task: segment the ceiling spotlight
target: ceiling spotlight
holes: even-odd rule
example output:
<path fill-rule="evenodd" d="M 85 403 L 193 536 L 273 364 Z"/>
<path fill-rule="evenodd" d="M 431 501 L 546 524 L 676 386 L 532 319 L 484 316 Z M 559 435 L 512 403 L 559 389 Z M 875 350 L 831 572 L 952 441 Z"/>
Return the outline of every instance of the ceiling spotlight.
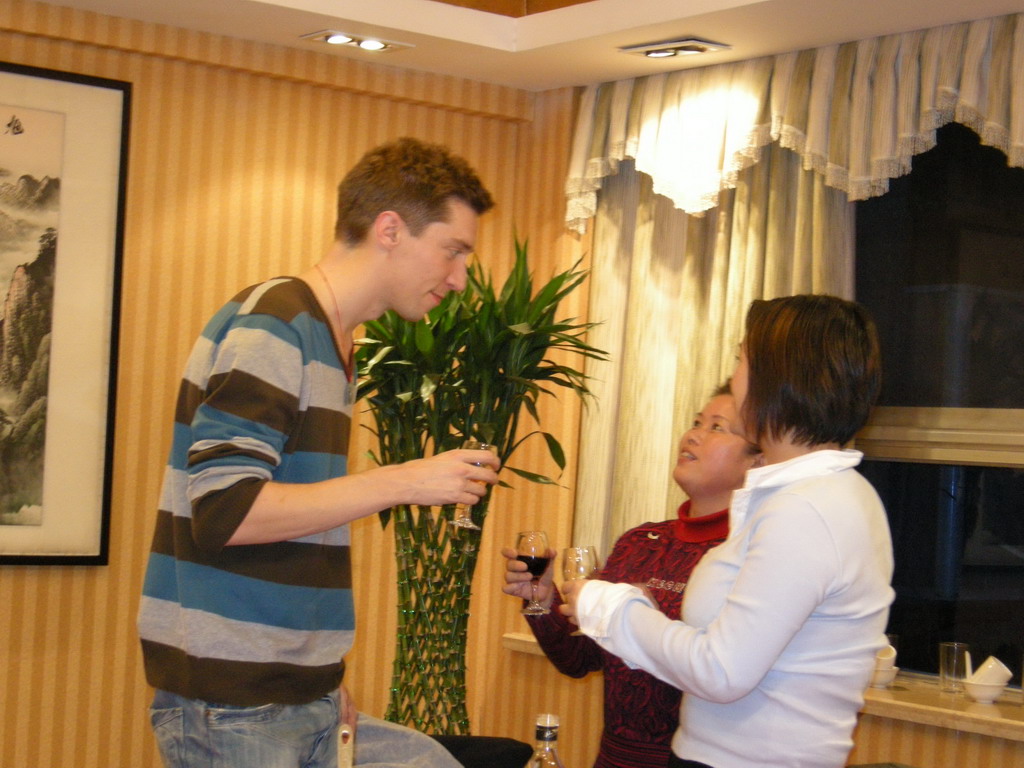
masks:
<path fill-rule="evenodd" d="M 653 58 L 665 58 L 684 55 L 694 55 L 732 49 L 730 45 L 710 41 L 698 38 L 685 38 L 637 45 L 620 47 L 621 52 Z"/>
<path fill-rule="evenodd" d="M 334 30 L 324 30 L 302 35 L 301 38 L 333 45 L 354 47 L 368 51 L 390 51 L 405 48 L 413 48 L 411 44 L 360 36 Z"/>

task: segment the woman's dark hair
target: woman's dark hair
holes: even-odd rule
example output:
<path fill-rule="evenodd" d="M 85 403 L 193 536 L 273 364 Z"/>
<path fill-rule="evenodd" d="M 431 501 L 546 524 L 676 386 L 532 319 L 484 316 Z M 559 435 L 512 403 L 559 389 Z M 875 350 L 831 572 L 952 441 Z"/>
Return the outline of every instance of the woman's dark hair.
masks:
<path fill-rule="evenodd" d="M 859 304 L 829 295 L 798 295 L 768 300 L 755 300 L 748 310 L 744 346 L 749 366 L 748 391 L 743 406 L 743 415 L 752 437 L 760 442 L 764 437 L 779 438 L 788 433 L 797 444 L 813 446 L 828 443 L 847 444 L 866 422 L 879 391 L 881 380 L 880 352 L 875 325 L 867 311 Z"/>

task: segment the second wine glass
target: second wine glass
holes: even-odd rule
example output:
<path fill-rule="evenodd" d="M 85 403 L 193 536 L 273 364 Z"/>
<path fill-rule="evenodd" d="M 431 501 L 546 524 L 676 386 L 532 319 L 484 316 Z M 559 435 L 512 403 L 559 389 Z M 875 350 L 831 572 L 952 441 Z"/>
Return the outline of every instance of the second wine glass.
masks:
<path fill-rule="evenodd" d="M 521 612 L 526 615 L 548 615 L 551 611 L 536 600 L 536 593 L 538 582 L 545 572 L 550 561 L 548 537 L 544 531 L 525 531 L 518 534 L 516 548 L 517 560 L 526 564 L 527 570 L 531 576 L 531 598 Z"/>
<path fill-rule="evenodd" d="M 455 511 L 455 515 L 451 521 L 451 524 L 457 527 L 473 530 L 481 530 L 481 527 L 474 522 L 469 512 L 470 505 L 458 504 Z M 497 453 L 496 446 L 474 439 L 468 439 L 463 442 L 461 447 L 465 449 L 478 450 L 485 450 L 495 454 Z M 482 466 L 482 463 L 474 462 L 478 466 Z"/>

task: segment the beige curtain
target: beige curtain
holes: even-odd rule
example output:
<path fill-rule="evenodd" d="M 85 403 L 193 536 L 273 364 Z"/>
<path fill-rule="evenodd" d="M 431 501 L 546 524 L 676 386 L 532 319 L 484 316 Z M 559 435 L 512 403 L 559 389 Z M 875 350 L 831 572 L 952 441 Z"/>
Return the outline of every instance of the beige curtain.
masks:
<path fill-rule="evenodd" d="M 953 119 L 972 127 L 988 145 L 1002 149 L 1012 166 L 1024 167 L 1024 15 L 1018 14 L 742 62 L 591 86 L 582 96 L 567 188 L 567 225 L 581 233 L 593 221 L 594 243 L 590 317 L 603 322 L 593 335 L 594 343 L 611 352 L 611 363 L 592 366 L 597 400 L 584 415 L 574 536 L 577 543 L 597 543 L 605 554 L 616 537 L 634 524 L 669 517 L 683 497 L 670 479 L 678 438 L 713 388 L 732 371 L 746 307 L 752 299 L 801 292 L 853 295 L 853 201 L 885 193 L 889 179 L 910 171 L 912 156 L 934 146 L 936 129 Z"/>
<path fill-rule="evenodd" d="M 594 227 L 590 315 L 602 323 L 590 333 L 593 343 L 611 353 L 611 361 L 590 367 L 596 397 L 583 417 L 574 541 L 598 545 L 605 554 L 618 535 L 642 521 L 666 519 L 684 498 L 671 479 L 678 439 L 715 387 L 732 373 L 746 307 L 753 298 L 804 292 L 828 292 L 848 296 L 852 294 L 852 207 L 843 193 L 825 186 L 823 176 L 801 169 L 799 156 L 774 144 L 761 162 L 739 173 L 734 188 L 723 193 L 718 207 L 699 217 L 681 212 L 664 196 L 654 193 L 651 177 L 637 172 L 627 159 L 603 187 Z"/>

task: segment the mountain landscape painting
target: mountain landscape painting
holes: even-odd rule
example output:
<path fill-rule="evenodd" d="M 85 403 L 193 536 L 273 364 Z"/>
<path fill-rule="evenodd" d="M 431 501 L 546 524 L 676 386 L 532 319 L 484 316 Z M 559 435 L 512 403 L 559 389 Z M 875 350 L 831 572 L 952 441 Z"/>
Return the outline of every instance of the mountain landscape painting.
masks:
<path fill-rule="evenodd" d="M 42 525 L 44 512 L 42 498 L 55 266 L 60 213 L 60 184 L 65 125 L 64 114 L 0 103 L 0 293 L 0 525 Z"/>

